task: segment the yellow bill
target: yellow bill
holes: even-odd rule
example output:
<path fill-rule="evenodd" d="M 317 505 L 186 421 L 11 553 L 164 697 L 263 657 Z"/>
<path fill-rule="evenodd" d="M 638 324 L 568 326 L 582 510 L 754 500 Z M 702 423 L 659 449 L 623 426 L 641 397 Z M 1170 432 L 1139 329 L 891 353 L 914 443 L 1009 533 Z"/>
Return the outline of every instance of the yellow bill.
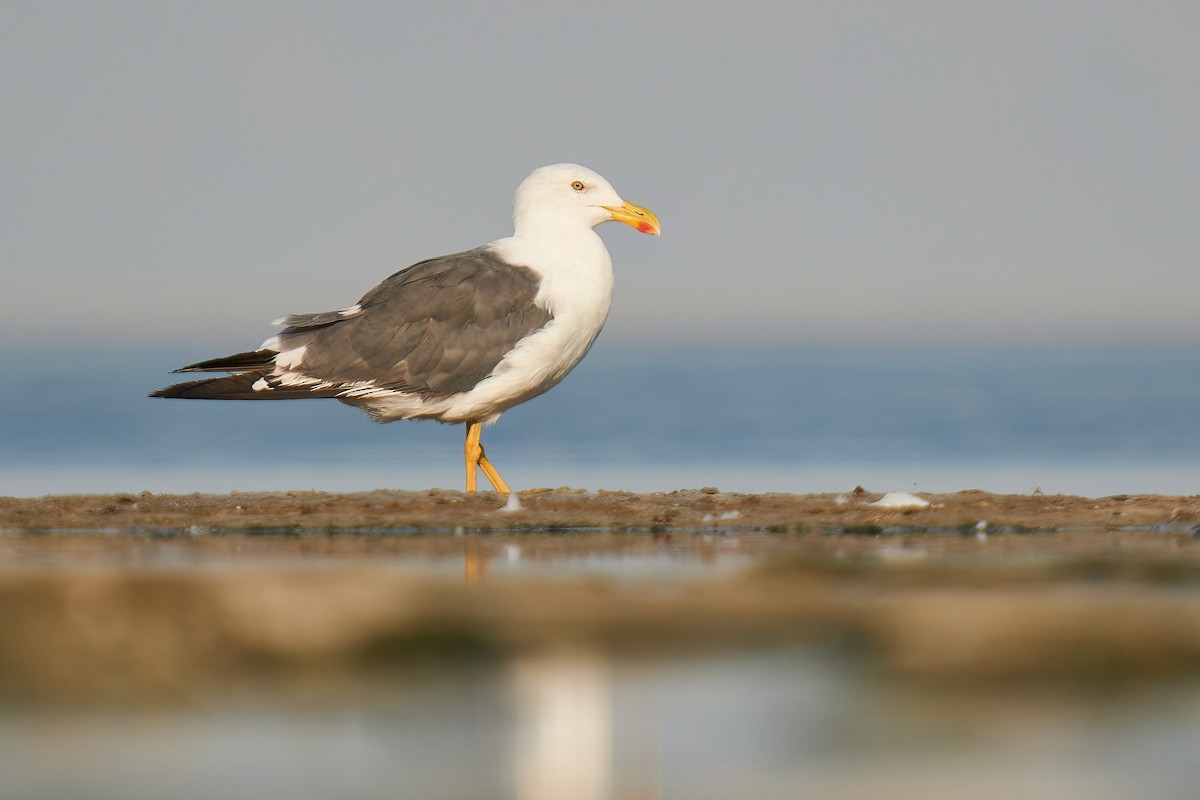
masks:
<path fill-rule="evenodd" d="M 626 201 L 622 206 L 602 206 L 610 213 L 613 220 L 625 223 L 644 233 L 656 235 L 661 235 L 661 230 L 658 218 L 650 211 Z"/>

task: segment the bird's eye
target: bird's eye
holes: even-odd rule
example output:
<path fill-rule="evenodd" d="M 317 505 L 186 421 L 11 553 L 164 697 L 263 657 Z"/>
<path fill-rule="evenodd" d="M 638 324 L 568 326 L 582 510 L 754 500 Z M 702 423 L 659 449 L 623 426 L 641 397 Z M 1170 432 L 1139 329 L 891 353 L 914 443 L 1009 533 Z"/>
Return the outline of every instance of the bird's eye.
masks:
<path fill-rule="evenodd" d="M 571 188 L 578 192 L 584 191 L 588 187 L 581 181 L 577 180 L 571 183 Z"/>

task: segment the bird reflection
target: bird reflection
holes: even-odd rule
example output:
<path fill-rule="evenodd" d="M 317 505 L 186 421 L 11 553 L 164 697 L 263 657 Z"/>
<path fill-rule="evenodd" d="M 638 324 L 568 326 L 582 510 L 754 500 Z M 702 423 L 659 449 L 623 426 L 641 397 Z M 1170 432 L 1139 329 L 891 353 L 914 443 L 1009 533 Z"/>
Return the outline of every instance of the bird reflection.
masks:
<path fill-rule="evenodd" d="M 610 656 L 596 649 L 552 649 L 523 653 L 510 662 L 511 688 L 515 707 L 514 768 L 517 800 L 608 800 L 614 796 L 613 729 L 614 688 Z M 467 536 L 464 542 L 464 583 L 477 586 L 486 580 L 496 558 L 480 536 Z M 653 800 L 661 796 L 653 776 L 657 769 L 637 758 L 637 774 L 620 796 L 626 800 Z M 504 554 L 509 566 L 520 561 L 520 548 L 509 544 Z M 652 747 L 639 748 L 653 762 Z"/>
<path fill-rule="evenodd" d="M 605 800 L 611 796 L 612 750 L 612 675 L 606 659 L 595 653 L 584 651 L 534 653 L 518 658 L 512 668 L 517 708 L 517 758 L 516 767 L 517 797 L 521 800 Z"/>
<path fill-rule="evenodd" d="M 477 536 L 468 536 L 464 544 L 464 577 L 466 585 L 478 585 L 485 579 L 494 557 L 487 550 Z"/>

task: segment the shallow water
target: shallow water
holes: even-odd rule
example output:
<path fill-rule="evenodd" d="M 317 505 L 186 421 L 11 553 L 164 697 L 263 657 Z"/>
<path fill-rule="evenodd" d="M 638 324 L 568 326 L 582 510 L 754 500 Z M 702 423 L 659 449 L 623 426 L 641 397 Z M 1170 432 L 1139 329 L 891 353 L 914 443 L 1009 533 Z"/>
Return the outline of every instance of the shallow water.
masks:
<path fill-rule="evenodd" d="M 182 572 L 263 569 L 327 569 L 362 563 L 423 576 L 461 576 L 473 569 L 491 579 L 600 579 L 619 583 L 692 581 L 730 576 L 762 563 L 770 551 L 780 549 L 777 538 L 748 532 L 686 532 L 648 549 L 634 552 L 582 530 L 567 531 L 572 541 L 546 554 L 546 545 L 564 543 L 563 533 L 518 533 L 507 537 L 459 533 L 415 529 L 267 534 L 238 531 L 195 533 L 183 528 L 130 533 L 119 529 L 81 531 L 52 529 L 33 534 L 0 532 L 0 569 L 7 571 L 67 573 L 100 572 Z M 392 539 L 397 546 L 382 553 L 343 552 L 319 545 L 305 550 L 272 545 L 302 538 L 308 542 Z M 54 544 L 73 540 L 91 540 L 87 553 Z M 205 545 L 214 536 L 236 543 L 219 549 Z"/>
<path fill-rule="evenodd" d="M 969 674 L 900 679 L 838 637 L 809 644 L 698 647 L 685 655 L 667 634 L 658 648 L 606 649 L 583 638 L 482 652 L 464 650 L 366 666 L 286 669 L 200 686 L 177 701 L 21 699 L 0 706 L 0 795 L 6 798 L 73 798 L 103 800 L 242 798 L 501 798 L 544 800 L 787 798 L 1024 798 L 1061 800 L 1194 797 L 1200 769 L 1200 682 L 1131 678 L 1113 681 L 976 680 Z M 665 589 L 691 609 L 693 594 L 721 592 L 731 578 L 790 554 L 800 538 L 742 531 L 680 532 L 668 537 L 606 533 L 461 535 L 419 531 L 289 535 L 201 534 L 166 529 L 152 533 L 69 532 L 0 536 L 0 576 L 194 576 L 215 571 L 226 577 L 311 573 L 361 565 L 471 591 L 481 580 L 499 588 L 588 583 L 618 598 Z M 876 578 L 932 555 L 947 541 L 979 545 L 964 561 L 947 560 L 947 569 L 982 561 L 1032 566 L 1055 537 L 1007 536 L 1028 543 L 1004 557 L 991 549 L 1005 540 L 909 532 L 900 537 L 846 537 L 869 546 L 876 559 L 865 580 L 844 580 L 844 597 L 884 592 Z M 1170 608 L 1195 603 L 1195 583 L 1169 584 Z M 1075 585 L 1074 603 L 1086 602 L 1095 576 Z M 1095 534 L 1101 551 L 1116 541 L 1112 531 Z M 208 613 L 229 613 L 216 594 Z M 74 601 L 88 605 L 89 584 Z"/>
<path fill-rule="evenodd" d="M 240 696 L 236 690 L 183 711 L 13 712 L 0 716 L 0 767 L 4 796 L 139 800 L 143 798 L 495 798 L 689 798 L 889 797 L 894 798 L 1191 798 L 1200 775 L 1200 690 L 1167 686 L 1107 695 L 1015 688 L 982 692 L 907 686 L 871 678 L 819 653 L 793 650 L 657 660 L 612 659 L 590 651 L 530 652 L 514 660 L 411 672 L 350 687 Z"/>

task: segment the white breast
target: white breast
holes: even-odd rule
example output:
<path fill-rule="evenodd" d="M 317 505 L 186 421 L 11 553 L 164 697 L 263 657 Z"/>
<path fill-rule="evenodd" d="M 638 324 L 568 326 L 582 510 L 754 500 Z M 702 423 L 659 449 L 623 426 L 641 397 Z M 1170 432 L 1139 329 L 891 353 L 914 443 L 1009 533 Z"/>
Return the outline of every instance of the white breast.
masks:
<path fill-rule="evenodd" d="M 505 410 L 540 394 L 557 384 L 586 354 L 602 328 L 610 307 L 614 282 L 610 257 L 600 237 L 587 228 L 563 242 L 540 240 L 536 243 L 514 237 L 493 242 L 494 249 L 507 262 L 530 267 L 541 276 L 541 286 L 534 302 L 552 312 L 553 319 L 541 330 L 525 339 L 506 355 L 493 373 L 472 390 L 454 398 L 442 418 L 448 421 L 484 420 L 492 422 Z"/>
<path fill-rule="evenodd" d="M 490 246 L 508 263 L 529 267 L 539 274 L 542 282 L 534 302 L 550 311 L 554 318 L 540 330 L 526 337 L 503 358 L 492 374 L 469 391 L 438 401 L 423 401 L 413 395 L 377 399 L 368 404 L 374 416 L 382 421 L 407 417 L 432 417 L 446 422 L 495 421 L 503 411 L 540 394 L 557 384 L 586 354 L 602 328 L 609 310 L 614 284 L 611 259 L 600 237 L 588 228 L 560 238 L 539 237 L 537 241 L 514 237 L 496 241 Z"/>

